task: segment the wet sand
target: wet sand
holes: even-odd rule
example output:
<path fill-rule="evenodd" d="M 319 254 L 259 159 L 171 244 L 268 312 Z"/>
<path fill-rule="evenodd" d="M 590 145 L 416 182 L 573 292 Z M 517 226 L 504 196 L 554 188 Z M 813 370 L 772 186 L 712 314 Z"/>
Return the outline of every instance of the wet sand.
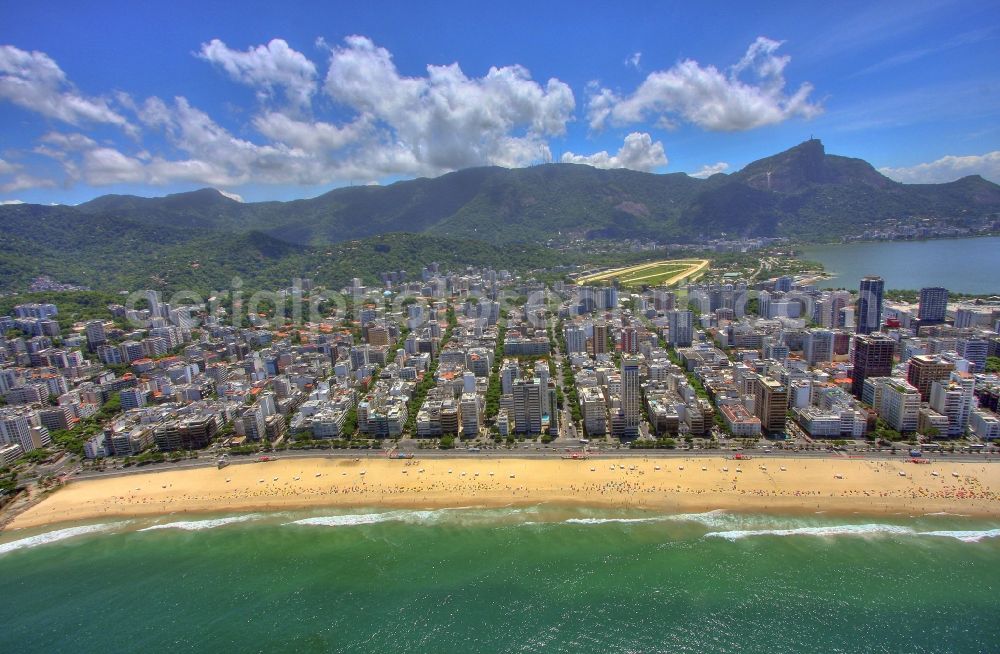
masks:
<path fill-rule="evenodd" d="M 1000 517 L 1000 464 L 936 462 L 920 465 L 902 461 L 770 458 L 741 461 L 717 458 L 549 460 L 505 458 L 499 459 L 289 459 L 260 463 L 238 463 L 222 469 L 204 468 L 157 472 L 71 482 L 14 519 L 7 529 L 36 527 L 54 523 L 114 517 L 321 507 L 398 507 L 419 508 L 522 505 L 546 503 L 616 508 L 688 511 L 720 509 L 754 512 L 826 512 L 848 514 L 921 514 L 939 512 Z"/>

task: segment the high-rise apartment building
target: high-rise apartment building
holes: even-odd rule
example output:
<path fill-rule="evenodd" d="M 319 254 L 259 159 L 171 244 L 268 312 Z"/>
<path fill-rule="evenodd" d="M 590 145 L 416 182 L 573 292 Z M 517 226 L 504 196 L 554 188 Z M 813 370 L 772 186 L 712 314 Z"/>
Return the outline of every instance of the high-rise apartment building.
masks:
<path fill-rule="evenodd" d="M 31 421 L 28 414 L 11 410 L 4 412 L 0 412 L 0 445 L 21 444 L 25 451 L 30 451 L 32 448 L 25 448 L 24 445 L 30 442 L 30 431 L 32 427 Z"/>
<path fill-rule="evenodd" d="M 266 425 L 264 413 L 260 404 L 256 403 L 244 409 L 241 416 L 244 428 L 244 433 L 247 439 L 253 441 L 259 441 L 266 438 Z"/>
<path fill-rule="evenodd" d="M 776 380 L 762 375 L 758 375 L 754 387 L 755 391 L 754 414 L 760 419 L 762 431 L 772 433 L 784 431 L 786 415 L 788 408 L 789 395 L 787 386 Z"/>
<path fill-rule="evenodd" d="M 388 329 L 384 324 L 376 323 L 369 323 L 366 327 L 366 335 L 368 344 L 374 347 L 384 346 L 390 344 L 390 337 Z"/>
<path fill-rule="evenodd" d="M 693 312 L 685 310 L 675 310 L 668 313 L 668 341 L 671 346 L 676 347 L 691 347 L 693 340 Z"/>
<path fill-rule="evenodd" d="M 984 372 L 989 349 L 989 343 L 985 338 L 975 337 L 963 337 L 956 340 L 956 350 L 959 355 L 974 364 L 975 368 L 974 372 L 980 373 Z"/>
<path fill-rule="evenodd" d="M 85 330 L 88 346 L 91 351 L 96 351 L 97 347 L 107 343 L 107 337 L 103 321 L 99 320 L 93 320 L 86 323 Z"/>
<path fill-rule="evenodd" d="M 622 409 L 624 416 L 624 435 L 628 437 L 638 436 L 639 423 L 641 414 L 639 359 L 632 357 L 623 357 L 621 364 L 622 402 Z"/>
<path fill-rule="evenodd" d="M 917 355 L 909 358 L 907 372 L 907 381 L 917 389 L 923 402 L 929 401 L 932 383 L 938 380 L 947 380 L 954 369 L 954 365 L 938 356 L 934 355 Z"/>
<path fill-rule="evenodd" d="M 945 320 L 948 300 L 948 289 L 940 287 L 925 287 L 920 290 L 918 310 L 918 320 L 925 322 L 942 322 Z"/>
<path fill-rule="evenodd" d="M 540 360 L 536 362 L 534 370 L 534 377 L 538 379 L 541 389 L 540 393 L 541 403 L 541 411 L 544 416 L 549 416 L 555 408 L 554 406 L 550 407 L 548 394 L 549 380 L 549 373 L 548 362 L 544 360 Z"/>
<path fill-rule="evenodd" d="M 595 356 L 601 354 L 608 354 L 608 337 L 607 324 L 603 322 L 594 323 L 593 330 L 593 351 Z"/>
<path fill-rule="evenodd" d="M 585 433 L 589 436 L 604 436 L 607 432 L 607 408 L 604 396 L 597 387 L 583 387 L 580 392 L 580 401 L 582 409 Z"/>
<path fill-rule="evenodd" d="M 769 317 L 772 294 L 762 289 L 758 294 L 758 315 L 764 318 Z"/>
<path fill-rule="evenodd" d="M 513 393 L 513 385 L 515 381 L 520 373 L 520 369 L 516 360 L 505 360 L 502 365 L 500 373 L 501 377 L 501 394 L 506 395 Z"/>
<path fill-rule="evenodd" d="M 512 389 L 514 404 L 514 418 L 515 424 L 514 431 L 518 433 L 537 434 L 542 432 L 542 387 L 538 378 L 530 380 L 521 379 L 514 382 Z"/>
<path fill-rule="evenodd" d="M 575 325 L 570 325 L 565 328 L 564 333 L 567 353 L 586 353 L 586 333 L 582 326 Z"/>
<path fill-rule="evenodd" d="M 813 329 L 808 332 L 804 340 L 804 354 L 809 364 L 814 364 L 832 361 L 834 350 L 834 333 L 826 329 Z"/>
<path fill-rule="evenodd" d="M 670 311 L 675 309 L 676 299 L 674 292 L 658 290 L 653 293 L 654 308 L 659 312 L 663 312 Z"/>
<path fill-rule="evenodd" d="M 885 377 L 890 375 L 892 367 L 895 348 L 895 341 L 887 336 L 878 333 L 856 336 L 854 344 L 852 383 L 852 394 L 858 398 L 862 397 L 865 377 Z"/>
<path fill-rule="evenodd" d="M 367 365 L 370 361 L 370 347 L 367 343 L 362 345 L 352 346 L 350 350 L 350 358 L 352 369 L 357 370 Z"/>
<path fill-rule="evenodd" d="M 953 371 L 947 380 L 939 380 L 932 383 L 930 398 L 930 407 L 938 413 L 948 418 L 948 436 L 956 437 L 964 435 L 970 419 L 973 408 L 975 381 L 970 374 Z"/>
<path fill-rule="evenodd" d="M 621 336 L 621 350 L 623 354 L 634 354 L 638 352 L 638 334 L 637 329 L 633 326 L 627 326 L 622 329 Z"/>
<path fill-rule="evenodd" d="M 888 378 L 882 385 L 879 405 L 876 409 L 878 413 L 889 425 L 893 429 L 901 433 L 910 433 L 917 429 L 919 419 L 920 397 L 918 390 L 909 383 L 898 379 Z"/>
<path fill-rule="evenodd" d="M 478 435 L 482 427 L 482 413 L 479 402 L 478 397 L 475 392 L 464 392 L 461 397 L 460 404 L 460 410 L 462 422 L 462 435 L 467 438 Z"/>

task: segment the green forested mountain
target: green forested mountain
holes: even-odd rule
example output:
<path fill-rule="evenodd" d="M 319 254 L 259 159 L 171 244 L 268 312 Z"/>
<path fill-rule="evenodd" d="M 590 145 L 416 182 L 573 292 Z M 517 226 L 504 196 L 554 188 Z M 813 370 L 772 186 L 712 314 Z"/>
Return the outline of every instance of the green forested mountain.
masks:
<path fill-rule="evenodd" d="M 831 239 L 890 218 L 979 218 L 1000 213 L 1000 187 L 975 175 L 946 184 L 906 185 L 888 179 L 862 160 L 826 154 L 821 141 L 810 140 L 779 154 L 758 161 L 731 175 L 717 174 L 703 181 L 680 173 L 663 175 L 555 163 L 522 169 L 478 168 L 388 185 L 341 188 L 315 198 L 288 202 L 239 203 L 210 188 L 158 198 L 106 195 L 76 207 L 28 205 L 0 206 L 0 272 L 3 288 L 21 288 L 25 280 L 41 273 L 99 288 L 116 288 L 145 279 L 151 284 L 189 283 L 207 287 L 235 274 L 260 277 L 283 276 L 289 271 L 317 270 L 335 280 L 349 262 L 371 272 L 410 267 L 435 259 L 461 264 L 454 258 L 476 253 L 468 263 L 493 263 L 490 257 L 512 252 L 511 245 L 530 244 L 520 256 L 525 261 L 538 254 L 537 264 L 552 261 L 536 248 L 549 239 L 639 237 L 684 242 L 722 236 L 786 235 L 809 240 Z M 425 238 L 386 236 L 390 250 L 367 252 L 373 259 L 352 260 L 352 252 L 377 245 L 370 237 L 401 232 L 424 234 Z M 353 251 L 347 242 L 365 239 Z M 460 245 L 439 239 L 466 239 Z"/>
<path fill-rule="evenodd" d="M 468 266 L 524 268 L 558 263 L 560 259 L 536 244 L 501 247 L 480 241 L 404 233 L 393 233 L 323 246 L 299 245 L 282 241 L 262 232 L 232 233 L 214 231 L 192 234 L 193 238 L 178 243 L 170 229 L 161 240 L 151 227 L 143 239 L 124 237 L 120 241 L 130 243 L 128 250 L 117 250 L 114 243 L 84 237 L 69 250 L 61 245 L 19 240 L 0 254 L 0 290 L 24 290 L 30 280 L 43 273 L 63 282 L 72 282 L 110 293 L 148 288 L 173 291 L 184 289 L 204 294 L 229 288 L 236 277 L 247 291 L 288 287 L 294 278 L 309 278 L 328 288 L 341 288 L 355 276 L 376 283 L 381 272 L 405 270 L 417 276 L 422 265 L 435 261 L 455 270 Z"/>
<path fill-rule="evenodd" d="M 543 241 L 553 237 L 609 237 L 636 236 L 685 241 L 721 235 L 791 235 L 806 238 L 826 238 L 862 224 L 910 216 L 945 217 L 1000 212 L 1000 187 L 975 175 L 945 185 L 906 185 L 891 181 L 862 160 L 826 154 L 821 142 L 814 139 L 749 165 L 732 175 L 716 175 L 703 181 L 680 173 L 659 175 L 626 170 L 603 170 L 584 165 L 552 164 L 521 169 L 479 168 L 464 170 L 434 178 L 403 181 L 385 187 L 371 186 L 342 188 L 308 200 L 240 204 L 211 189 L 156 198 L 105 195 L 74 209 L 84 214 L 165 226 L 246 232 L 254 229 L 295 244 L 326 244 L 389 232 L 429 233 L 501 243 Z"/>

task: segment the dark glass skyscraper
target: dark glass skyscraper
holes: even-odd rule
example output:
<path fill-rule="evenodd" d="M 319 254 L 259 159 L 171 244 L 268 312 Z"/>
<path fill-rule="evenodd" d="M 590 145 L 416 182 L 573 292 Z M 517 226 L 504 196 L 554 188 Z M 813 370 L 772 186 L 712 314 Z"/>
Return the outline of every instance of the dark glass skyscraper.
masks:
<path fill-rule="evenodd" d="M 884 282 L 883 278 L 876 276 L 867 276 L 861 279 L 857 316 L 857 334 L 868 334 L 879 330 L 883 311 L 883 304 Z"/>

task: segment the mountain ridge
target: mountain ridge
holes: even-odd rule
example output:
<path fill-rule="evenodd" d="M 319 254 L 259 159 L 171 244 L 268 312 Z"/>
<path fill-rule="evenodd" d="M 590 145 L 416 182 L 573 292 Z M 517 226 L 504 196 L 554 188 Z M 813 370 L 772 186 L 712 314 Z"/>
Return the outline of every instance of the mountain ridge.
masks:
<path fill-rule="evenodd" d="M 534 247 L 554 239 L 641 238 L 688 244 L 719 237 L 784 236 L 807 241 L 833 240 L 877 226 L 887 219 L 940 220 L 961 226 L 1000 217 L 1000 186 L 975 175 L 942 184 L 905 184 L 888 179 L 865 160 L 828 154 L 819 139 L 811 139 L 733 172 L 700 179 L 681 173 L 658 174 L 558 163 L 515 169 L 484 167 L 466 169 L 431 178 L 404 180 L 385 186 L 344 187 L 307 199 L 241 203 L 210 187 L 156 198 L 127 195 L 104 195 L 75 207 L 24 204 L 0 206 L 0 235 L 7 244 L 0 267 L 10 279 L 20 279 L 29 271 L 62 271 L 81 284 L 126 265 L 155 265 L 159 248 L 211 250 L 213 243 L 226 243 L 252 232 L 295 247 L 311 248 L 405 232 L 433 238 L 483 243 L 505 249 L 521 244 Z M 288 259 L 294 251 L 269 245 Z"/>
<path fill-rule="evenodd" d="M 976 175 L 943 184 L 905 184 L 891 180 L 862 159 L 827 154 L 821 140 L 812 139 L 749 164 L 737 172 L 700 179 L 681 173 L 654 174 L 624 169 L 600 169 L 581 164 L 553 163 L 518 169 L 477 166 L 436 177 L 402 180 L 386 186 L 342 187 L 309 199 L 239 203 L 210 188 L 156 198 L 116 195 L 100 196 L 75 208 L 80 212 L 110 217 L 225 231 L 259 230 L 283 240 L 299 244 L 323 244 L 399 231 L 478 239 L 498 243 L 547 240 L 556 236 L 586 238 L 636 236 L 665 240 L 688 241 L 721 235 L 760 236 L 782 235 L 818 240 L 891 217 L 924 216 L 938 218 L 973 212 L 989 214 L 1000 210 L 1000 187 Z"/>

